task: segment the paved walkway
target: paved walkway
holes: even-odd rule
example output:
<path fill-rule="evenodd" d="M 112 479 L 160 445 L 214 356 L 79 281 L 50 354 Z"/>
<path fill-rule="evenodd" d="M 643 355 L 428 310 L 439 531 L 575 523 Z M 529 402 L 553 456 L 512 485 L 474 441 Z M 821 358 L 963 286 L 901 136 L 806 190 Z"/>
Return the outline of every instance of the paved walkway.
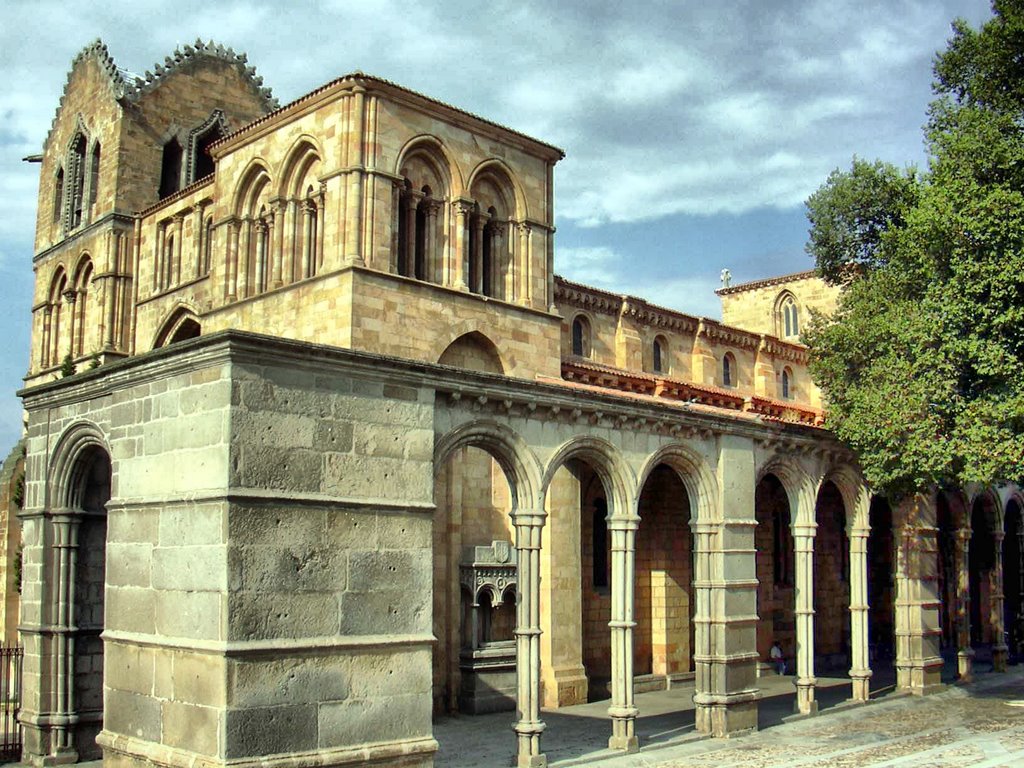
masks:
<path fill-rule="evenodd" d="M 598 765 L 604 768 L 632 766 L 662 766 L 666 768 L 855 768 L 868 765 L 907 768 L 949 768 L 967 766 L 982 768 L 1024 768 L 1024 667 L 1017 666 L 1004 675 L 980 674 L 971 686 L 952 686 L 940 693 L 923 698 L 896 694 L 882 679 L 869 705 L 849 704 L 849 680 L 819 678 L 820 714 L 815 717 L 793 718 L 793 677 L 763 677 L 758 733 L 731 739 L 710 739 L 695 732 L 691 686 L 636 696 L 641 713 L 637 725 L 642 752 L 628 757 L 605 748 L 610 730 L 606 701 L 544 712 L 547 727 L 541 743 L 553 766 Z M 441 746 L 435 764 L 439 768 L 509 765 L 516 740 L 511 730 L 512 712 L 494 715 L 447 717 L 435 723 L 434 733 Z"/>

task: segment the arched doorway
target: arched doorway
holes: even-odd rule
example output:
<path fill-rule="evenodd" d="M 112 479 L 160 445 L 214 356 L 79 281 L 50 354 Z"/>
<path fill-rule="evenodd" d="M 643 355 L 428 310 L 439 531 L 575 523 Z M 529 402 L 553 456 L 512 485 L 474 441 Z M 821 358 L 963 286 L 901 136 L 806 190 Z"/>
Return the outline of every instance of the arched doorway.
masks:
<path fill-rule="evenodd" d="M 1003 557 L 1004 608 L 1004 624 L 1007 631 L 1011 661 L 1019 662 L 1024 655 L 1024 557 L 1024 512 L 1018 499 L 1014 498 L 1007 503 L 1004 524 Z"/>
<path fill-rule="evenodd" d="M 58 598 L 59 623 L 69 626 L 67 640 L 71 645 L 66 651 L 70 658 L 71 695 L 68 708 L 73 719 L 71 744 L 81 759 L 95 759 L 103 756 L 95 740 L 103 725 L 103 685 L 104 651 L 101 636 L 104 626 L 104 596 L 106 577 L 106 539 L 107 525 L 106 506 L 111 497 L 111 466 L 109 456 L 103 448 L 92 444 L 82 451 L 73 465 L 67 488 L 69 513 L 67 521 L 57 520 L 58 538 L 71 546 L 58 548 L 58 567 L 62 573 L 70 573 L 73 586 L 68 602 Z M 66 539 L 61 538 L 60 528 L 66 525 Z"/>
<path fill-rule="evenodd" d="M 819 490 L 815 507 L 816 533 L 814 543 L 813 561 L 814 587 L 814 633 L 815 673 L 844 674 L 850 669 L 850 548 L 846 528 L 846 513 L 842 495 L 834 483 L 826 481 Z"/>
<path fill-rule="evenodd" d="M 867 546 L 869 625 L 869 660 L 874 671 L 882 667 L 890 667 L 895 659 L 895 614 L 894 607 L 895 589 L 893 564 L 895 555 L 891 507 L 884 497 L 874 496 L 871 501 L 869 512 L 870 533 Z"/>
<path fill-rule="evenodd" d="M 796 645 L 796 624 L 794 595 L 795 567 L 792 525 L 789 498 L 780 480 L 774 474 L 766 474 L 755 488 L 755 514 L 757 525 L 755 536 L 756 558 L 756 574 L 758 582 L 757 609 L 759 620 L 757 628 L 757 652 L 763 663 L 768 659 L 773 642 L 778 642 L 782 648 L 788 674 L 795 673 Z"/>
<path fill-rule="evenodd" d="M 635 608 L 634 665 L 638 691 L 668 688 L 672 680 L 693 672 L 695 599 L 693 583 L 693 545 L 690 525 L 692 509 L 685 485 L 676 470 L 666 464 L 660 464 L 651 471 L 641 490 L 638 507 L 640 519 L 636 542 L 635 576 L 636 604 Z"/>
<path fill-rule="evenodd" d="M 970 643 L 975 652 L 975 662 L 991 663 L 993 647 L 999 643 L 1000 622 L 994 614 L 998 578 L 999 558 L 994 535 L 998 527 L 998 513 L 993 497 L 987 492 L 976 498 L 971 507 L 971 534 L 968 555 L 968 565 L 970 600 Z"/>
<path fill-rule="evenodd" d="M 435 481 L 435 510 L 433 531 L 434 567 L 434 631 L 437 641 L 433 658 L 433 698 L 435 715 L 458 711 L 472 714 L 516 709 L 516 652 L 514 636 L 516 610 L 516 573 L 515 536 L 511 516 L 515 489 L 498 460 L 482 447 L 467 443 L 452 450 L 445 458 Z"/>

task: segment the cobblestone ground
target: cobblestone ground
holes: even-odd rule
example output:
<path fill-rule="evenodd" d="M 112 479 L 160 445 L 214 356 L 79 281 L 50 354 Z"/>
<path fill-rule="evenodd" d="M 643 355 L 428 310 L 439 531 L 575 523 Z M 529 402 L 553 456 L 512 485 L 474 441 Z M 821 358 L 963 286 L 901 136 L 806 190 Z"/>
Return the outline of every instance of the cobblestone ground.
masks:
<path fill-rule="evenodd" d="M 650 714 L 637 722 L 643 748 L 639 754 L 627 756 L 607 750 L 608 720 L 600 714 L 608 702 L 544 713 L 548 726 L 543 746 L 552 766 L 597 765 L 607 768 L 635 766 L 670 768 L 854 768 L 861 766 L 931 768 L 974 766 L 981 768 L 1024 768 L 1024 670 L 1019 667 L 1004 675 L 984 674 L 971 686 L 953 687 L 929 697 L 889 696 L 869 704 L 831 706 L 815 717 L 782 720 L 791 710 L 791 680 L 766 681 L 760 732 L 749 736 L 723 740 L 706 739 L 694 733 L 692 713 L 679 707 L 687 695 L 680 691 L 638 697 L 638 704 Z M 434 729 L 441 746 L 435 765 L 442 767 L 509 765 L 513 743 L 507 714 L 476 718 L 451 718 L 440 721 Z M 819 697 L 827 708 L 848 696 L 848 684 L 835 680 L 824 682 Z"/>

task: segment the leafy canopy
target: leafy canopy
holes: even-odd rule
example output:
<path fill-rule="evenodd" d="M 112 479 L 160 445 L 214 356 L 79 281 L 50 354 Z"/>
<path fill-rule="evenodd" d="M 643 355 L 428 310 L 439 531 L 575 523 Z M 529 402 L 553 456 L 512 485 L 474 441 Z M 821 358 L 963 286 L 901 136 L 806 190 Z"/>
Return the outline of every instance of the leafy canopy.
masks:
<path fill-rule="evenodd" d="M 953 24 L 953 36 L 934 64 L 935 94 L 926 128 L 929 163 L 928 172 L 900 171 L 888 165 L 854 160 L 850 171 L 835 171 L 806 202 L 811 227 L 808 248 L 825 280 L 847 283 L 834 318 L 815 320 L 804 337 L 811 349 L 811 371 L 829 402 L 828 426 L 857 452 L 869 483 L 894 500 L 930 486 L 1024 480 L 1024 0 L 995 0 L 993 18 L 977 31 L 960 19 Z"/>

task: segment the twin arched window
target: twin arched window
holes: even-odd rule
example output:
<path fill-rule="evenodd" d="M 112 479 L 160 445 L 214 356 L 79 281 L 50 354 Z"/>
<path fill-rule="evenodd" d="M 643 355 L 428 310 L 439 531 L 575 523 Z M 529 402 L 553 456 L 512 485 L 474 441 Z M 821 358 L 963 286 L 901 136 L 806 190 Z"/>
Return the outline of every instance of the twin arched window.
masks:
<path fill-rule="evenodd" d="M 68 231 L 88 223 L 90 218 L 89 214 L 98 197 L 101 151 L 99 141 L 93 143 L 91 152 L 88 152 L 88 140 L 84 132 L 80 130 L 71 141 L 65 163 L 59 167 L 54 182 L 52 219 L 55 224 L 62 222 Z"/>
<path fill-rule="evenodd" d="M 795 298 L 792 294 L 787 292 L 781 296 L 778 305 L 779 326 L 780 336 L 787 339 L 798 337 L 800 332 L 800 325 L 798 308 Z"/>

